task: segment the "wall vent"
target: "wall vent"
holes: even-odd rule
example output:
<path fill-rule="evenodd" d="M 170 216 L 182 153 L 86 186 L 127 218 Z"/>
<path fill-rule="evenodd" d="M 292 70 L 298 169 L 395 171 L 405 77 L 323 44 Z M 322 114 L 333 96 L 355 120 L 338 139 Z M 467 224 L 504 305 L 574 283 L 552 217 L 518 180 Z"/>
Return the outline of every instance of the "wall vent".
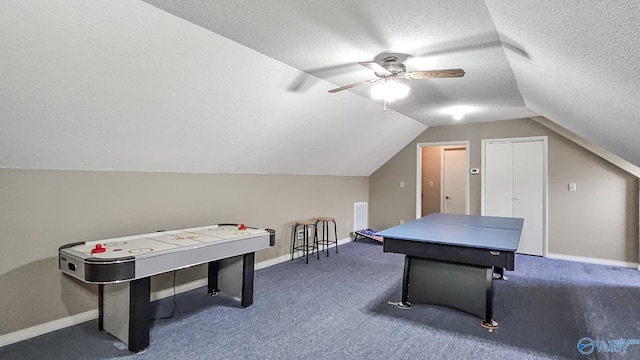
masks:
<path fill-rule="evenodd" d="M 354 214 L 353 231 L 357 231 L 369 228 L 368 227 L 368 202 L 358 202 L 354 204 Z"/>

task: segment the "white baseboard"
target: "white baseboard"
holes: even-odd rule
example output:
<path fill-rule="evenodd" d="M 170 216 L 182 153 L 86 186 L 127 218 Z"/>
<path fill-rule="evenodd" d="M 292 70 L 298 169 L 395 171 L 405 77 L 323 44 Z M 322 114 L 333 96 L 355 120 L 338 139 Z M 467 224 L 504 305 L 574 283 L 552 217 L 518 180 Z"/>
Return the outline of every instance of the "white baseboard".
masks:
<path fill-rule="evenodd" d="M 266 260 L 256 264 L 256 269 L 258 269 L 266 267 L 289 260 L 291 260 L 291 255 L 290 253 L 278 257 L 273 259 Z M 346 238 L 344 239 L 338 240 L 338 245 L 342 245 L 344 244 L 352 241 L 352 238 Z M 302 251 L 298 251 L 298 252 L 294 254 L 294 258 L 297 258 L 303 256 L 304 254 Z M 263 263 L 267 263 L 267 265 L 265 266 L 259 267 Z M 277 259 L 277 262 L 271 263 L 272 261 L 276 261 Z"/>
<path fill-rule="evenodd" d="M 88 311 L 45 323 L 37 325 L 0 336 L 0 347 L 1 347 L 58 330 L 98 318 L 98 309 L 94 309 Z M 175 293 L 178 294 L 199 288 L 207 285 L 207 279 L 203 278 L 179 285 L 175 286 Z M 255 271 L 284 262 L 291 260 L 291 254 L 286 254 L 277 257 L 259 262 L 255 264 Z M 168 297 L 173 296 L 174 292 L 173 288 L 169 288 L 154 292 L 150 296 L 150 301 L 154 301 Z M 352 241 L 350 237 L 338 241 L 338 246 Z M 295 258 L 302 256 L 301 251 L 294 255 Z"/>
<path fill-rule="evenodd" d="M 561 254 L 547 253 L 546 257 L 552 259 L 564 260 L 568 261 L 588 263 L 593 264 L 610 266 L 619 267 L 632 268 L 640 270 L 640 264 L 636 263 L 614 260 L 596 258 L 567 255 Z"/>
<path fill-rule="evenodd" d="M 98 309 L 88 311 L 52 321 L 10 333 L 0 336 L 0 347 L 1 347 L 31 338 L 81 323 L 92 320 L 98 317 Z"/>

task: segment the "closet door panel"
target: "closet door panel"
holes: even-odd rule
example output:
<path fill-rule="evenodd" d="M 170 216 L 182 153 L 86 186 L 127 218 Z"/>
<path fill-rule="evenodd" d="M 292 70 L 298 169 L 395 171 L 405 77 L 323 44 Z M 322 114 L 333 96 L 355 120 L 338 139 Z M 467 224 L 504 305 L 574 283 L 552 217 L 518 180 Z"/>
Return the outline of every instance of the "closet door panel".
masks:
<path fill-rule="evenodd" d="M 518 252 L 533 255 L 543 255 L 543 235 L 544 177 L 543 171 L 544 167 L 544 150 L 542 141 L 514 143 L 513 152 L 513 216 L 525 219 Z"/>
<path fill-rule="evenodd" d="M 513 174 L 513 143 L 487 143 L 485 150 L 485 181 L 484 185 L 485 189 L 484 215 L 493 216 L 502 216 L 509 217 L 513 216 L 512 212 Z"/>

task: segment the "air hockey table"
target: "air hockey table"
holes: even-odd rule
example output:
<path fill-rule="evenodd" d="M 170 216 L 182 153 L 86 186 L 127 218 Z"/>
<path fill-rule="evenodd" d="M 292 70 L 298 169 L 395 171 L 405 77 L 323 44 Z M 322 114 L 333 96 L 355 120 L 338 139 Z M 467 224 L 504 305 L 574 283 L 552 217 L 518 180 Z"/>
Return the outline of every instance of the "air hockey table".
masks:
<path fill-rule="evenodd" d="M 253 292 L 255 252 L 275 245 L 275 231 L 271 229 L 259 229 L 236 224 L 218 224 L 192 228 L 166 231 L 93 241 L 66 244 L 59 248 L 59 268 L 62 272 L 85 282 L 99 285 L 99 329 L 113 335 L 125 343 L 131 352 L 140 352 L 148 347 L 151 322 L 150 283 L 151 276 L 201 264 L 208 264 L 208 293 L 215 295 L 222 291 L 238 298 L 242 307 L 249 307 L 253 302 Z"/>
<path fill-rule="evenodd" d="M 401 302 L 393 303 L 404 309 L 411 309 L 411 303 L 440 305 L 458 309 L 477 316 L 482 319 L 481 325 L 491 331 L 499 326 L 493 318 L 493 286 L 494 272 L 504 279 L 504 269 L 514 270 L 515 255 L 520 239 L 524 219 L 503 217 L 435 213 L 379 232 L 374 235 L 383 236 L 383 251 L 405 254 Z"/>

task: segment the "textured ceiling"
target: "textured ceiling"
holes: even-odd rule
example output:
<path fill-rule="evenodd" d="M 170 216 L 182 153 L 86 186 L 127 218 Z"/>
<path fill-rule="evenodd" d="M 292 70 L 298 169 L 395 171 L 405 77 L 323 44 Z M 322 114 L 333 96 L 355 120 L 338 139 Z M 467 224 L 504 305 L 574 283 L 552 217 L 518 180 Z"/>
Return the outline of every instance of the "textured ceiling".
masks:
<path fill-rule="evenodd" d="M 524 45 L 531 58 L 527 59 L 506 52 L 527 107 L 636 165 L 640 166 L 640 52 L 640 3 L 635 0 L 562 1 L 554 2 L 487 0 L 487 4 L 499 32 Z"/>
<path fill-rule="evenodd" d="M 369 60 L 384 52 L 397 52 L 411 55 L 406 62 L 408 70 L 462 68 L 467 72 L 464 78 L 411 81 L 412 94 L 410 99 L 391 105 L 399 112 L 430 126 L 451 123 L 451 117 L 442 112 L 452 105 L 464 105 L 476 108 L 464 121 L 500 120 L 540 114 L 635 164 L 640 166 L 640 148 L 636 140 L 640 135 L 640 39 L 638 28 L 640 21 L 640 6 L 636 0 L 548 1 L 471 0 L 453 1 L 398 0 L 392 2 L 379 0 L 269 1 L 206 1 L 144 0 L 151 4 L 308 73 L 340 86 L 372 78 L 370 71 L 355 63 Z M 350 90 L 368 98 L 369 85 Z"/>
<path fill-rule="evenodd" d="M 474 107 L 475 111 L 468 115 L 468 121 L 500 120 L 537 115 L 526 108 L 493 22 L 483 0 L 447 1 L 402 0 L 391 2 L 379 0 L 267 1 L 240 0 L 232 1 L 197 1 L 146 0 L 146 2 L 294 67 L 340 86 L 376 78 L 372 71 L 357 64 L 364 61 L 372 61 L 381 54 L 390 52 L 409 55 L 405 63 L 408 71 L 456 68 L 463 68 L 466 72 L 464 78 L 416 80 L 409 82 L 412 90 L 409 99 L 392 104 L 392 108 L 429 126 L 451 123 L 451 114 L 445 112 L 449 107 L 461 105 Z M 302 92 L 314 84 L 302 74 L 290 87 Z M 362 86 L 350 90 L 369 99 L 370 86 Z M 521 56 L 527 56 L 515 45 L 507 48 Z"/>
<path fill-rule="evenodd" d="M 435 1 L 415 0 L 292 1 L 208 0 L 83 1 L 24 0 L 0 3 L 0 168 L 30 168 L 150 171 L 369 175 L 429 126 L 455 123 L 447 109 L 458 104 L 474 109 L 461 122 L 501 120 L 541 115 L 640 166 L 639 126 L 640 42 L 637 31 L 640 12 L 635 0 L 541 2 L 494 0 Z M 357 62 L 374 60 L 389 52 L 406 54 L 407 70 L 462 68 L 467 72 L 463 78 L 412 80 L 410 98 L 392 104 L 387 112 L 369 96 L 369 84 L 330 95 L 329 89 L 376 77 Z"/>

